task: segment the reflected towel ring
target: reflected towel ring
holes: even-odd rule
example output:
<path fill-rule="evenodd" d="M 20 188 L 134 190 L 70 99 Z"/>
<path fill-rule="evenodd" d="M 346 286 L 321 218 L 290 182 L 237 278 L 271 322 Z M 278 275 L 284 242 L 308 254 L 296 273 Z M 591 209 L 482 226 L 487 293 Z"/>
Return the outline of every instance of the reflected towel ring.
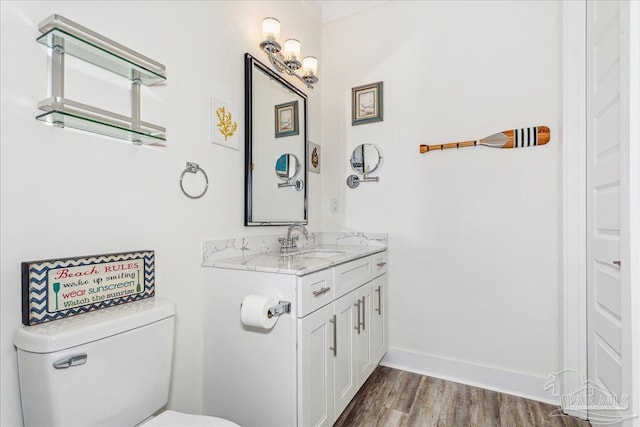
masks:
<path fill-rule="evenodd" d="M 180 187 L 183 193 L 188 197 L 192 199 L 196 199 L 200 198 L 207 192 L 209 183 L 207 173 L 201 168 L 200 168 L 198 164 L 191 162 L 186 162 L 186 168 L 180 176 Z M 191 195 L 185 191 L 183 184 L 183 179 L 186 173 L 191 173 L 196 174 L 199 170 L 204 175 L 205 181 L 205 187 L 201 194 L 197 195 Z"/>

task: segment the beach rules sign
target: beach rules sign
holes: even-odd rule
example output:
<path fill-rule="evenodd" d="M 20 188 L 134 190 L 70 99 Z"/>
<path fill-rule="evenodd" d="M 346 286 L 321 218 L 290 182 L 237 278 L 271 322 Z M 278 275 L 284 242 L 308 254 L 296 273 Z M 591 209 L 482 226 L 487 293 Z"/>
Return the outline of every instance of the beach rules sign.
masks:
<path fill-rule="evenodd" d="M 139 251 L 80 257 L 22 262 L 22 323 L 27 326 L 64 318 L 154 296 L 155 292 L 155 267 L 154 250 Z"/>

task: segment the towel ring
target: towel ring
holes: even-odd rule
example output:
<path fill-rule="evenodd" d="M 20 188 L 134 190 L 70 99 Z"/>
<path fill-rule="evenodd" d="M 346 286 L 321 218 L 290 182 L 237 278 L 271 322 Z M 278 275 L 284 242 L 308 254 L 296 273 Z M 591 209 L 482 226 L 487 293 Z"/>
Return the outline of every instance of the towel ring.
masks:
<path fill-rule="evenodd" d="M 198 164 L 191 162 L 186 162 L 186 168 L 180 176 L 180 187 L 183 193 L 188 197 L 192 199 L 197 199 L 202 197 L 207 192 L 209 183 L 207 173 L 201 168 L 200 168 Z M 183 179 L 186 173 L 191 173 L 196 174 L 199 170 L 204 175 L 205 181 L 205 187 L 201 194 L 195 196 L 190 194 L 185 191 L 183 184 Z"/>

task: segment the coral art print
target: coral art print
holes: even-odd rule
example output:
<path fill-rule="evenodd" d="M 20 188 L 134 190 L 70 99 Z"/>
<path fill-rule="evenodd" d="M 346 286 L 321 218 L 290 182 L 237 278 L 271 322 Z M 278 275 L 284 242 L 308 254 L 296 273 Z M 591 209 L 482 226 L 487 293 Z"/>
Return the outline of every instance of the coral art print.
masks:
<path fill-rule="evenodd" d="M 238 122 L 239 114 L 236 108 L 220 100 L 213 98 L 211 112 L 211 142 L 220 145 L 237 150 L 240 150 L 240 143 L 239 132 L 240 126 Z"/>

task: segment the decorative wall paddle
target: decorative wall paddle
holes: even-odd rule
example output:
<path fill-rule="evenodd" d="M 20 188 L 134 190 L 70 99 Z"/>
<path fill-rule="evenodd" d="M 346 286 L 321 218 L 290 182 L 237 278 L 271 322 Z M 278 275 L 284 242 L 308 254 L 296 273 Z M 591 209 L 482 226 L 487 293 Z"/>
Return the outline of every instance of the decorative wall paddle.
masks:
<path fill-rule="evenodd" d="M 550 129 L 544 125 L 536 127 L 508 130 L 489 136 L 483 139 L 442 144 L 428 145 L 420 145 L 420 153 L 426 153 L 430 151 L 481 145 L 497 148 L 516 148 L 533 146 L 546 144 L 550 139 Z"/>

